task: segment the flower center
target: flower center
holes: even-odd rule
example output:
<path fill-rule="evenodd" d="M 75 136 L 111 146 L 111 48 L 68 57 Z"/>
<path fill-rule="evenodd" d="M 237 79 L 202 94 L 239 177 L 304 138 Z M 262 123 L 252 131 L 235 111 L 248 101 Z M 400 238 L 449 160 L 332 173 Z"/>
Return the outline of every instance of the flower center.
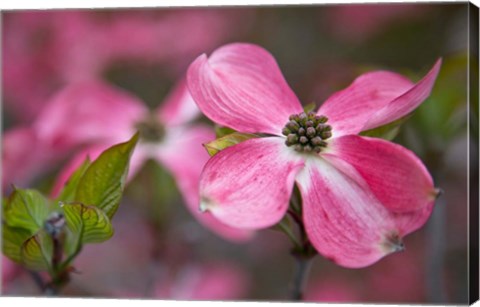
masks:
<path fill-rule="evenodd" d="M 165 135 L 165 128 L 152 116 L 150 116 L 145 119 L 136 123 L 135 127 L 140 133 L 141 139 L 146 142 L 152 143 L 156 143 L 161 141 Z"/>
<path fill-rule="evenodd" d="M 282 130 L 282 134 L 287 137 L 285 143 L 288 147 L 293 146 L 297 152 L 314 152 L 318 153 L 328 144 L 324 141 L 332 136 L 331 126 L 326 124 L 328 118 L 322 115 L 318 116 L 313 112 L 306 113 L 302 111 L 302 113 L 289 116 L 289 121 Z"/>

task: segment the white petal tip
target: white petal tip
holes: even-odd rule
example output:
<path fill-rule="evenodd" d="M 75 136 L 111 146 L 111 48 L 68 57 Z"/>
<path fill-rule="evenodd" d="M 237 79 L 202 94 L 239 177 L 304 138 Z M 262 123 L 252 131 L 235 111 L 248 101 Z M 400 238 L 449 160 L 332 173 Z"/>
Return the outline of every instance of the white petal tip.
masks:
<path fill-rule="evenodd" d="M 214 205 L 212 201 L 207 198 L 204 198 L 202 197 L 199 207 L 200 212 L 205 213 L 203 212 L 210 211 L 212 209 L 213 205 Z"/>

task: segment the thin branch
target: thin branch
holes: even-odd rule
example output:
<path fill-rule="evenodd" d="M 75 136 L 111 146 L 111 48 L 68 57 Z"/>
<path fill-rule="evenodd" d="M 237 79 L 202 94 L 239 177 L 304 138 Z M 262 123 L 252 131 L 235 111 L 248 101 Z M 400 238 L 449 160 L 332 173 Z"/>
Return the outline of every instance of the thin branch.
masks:
<path fill-rule="evenodd" d="M 33 280 L 39 289 L 40 291 L 44 292 L 46 287 L 46 284 L 39 273 L 34 271 L 28 271 L 30 276 L 31 276 Z"/>
<path fill-rule="evenodd" d="M 313 257 L 304 257 L 300 255 L 294 255 L 295 262 L 294 273 L 292 284 L 290 299 L 294 301 L 301 301 L 303 298 L 304 291 L 313 260 Z"/>

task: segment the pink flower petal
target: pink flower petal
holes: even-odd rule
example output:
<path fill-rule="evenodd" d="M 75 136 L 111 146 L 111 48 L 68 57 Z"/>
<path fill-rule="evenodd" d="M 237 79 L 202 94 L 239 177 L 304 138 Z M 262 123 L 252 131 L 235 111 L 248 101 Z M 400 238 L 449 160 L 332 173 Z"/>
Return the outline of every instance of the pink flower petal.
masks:
<path fill-rule="evenodd" d="M 129 138 L 134 132 L 134 124 L 146 115 L 147 110 L 143 103 L 124 91 L 100 82 L 87 82 L 73 85 L 65 88 L 46 106 L 34 125 L 38 132 L 39 137 L 50 143 L 71 146 L 86 142 L 100 141 L 119 142 Z"/>
<path fill-rule="evenodd" d="M 408 114 L 421 104 L 429 95 L 441 65 L 441 60 L 438 60 L 434 66 L 426 76 L 416 84 L 413 83 L 401 75 L 385 71 L 380 71 L 367 73 L 357 78 L 349 87 L 330 96 L 320 108 L 318 113 L 327 116 L 333 128 L 333 135 L 336 137 L 347 134 L 354 134 L 386 124 L 402 117 Z"/>
<path fill-rule="evenodd" d="M 328 123 L 332 125 L 334 129 L 333 134 L 336 136 L 347 134 L 356 134 L 360 132 L 368 119 L 377 111 L 392 100 L 411 88 L 413 84 L 403 76 L 393 73 L 385 71 L 378 71 L 364 74 L 357 78 L 350 86 L 345 89 L 335 93 L 326 100 L 319 109 L 318 114 L 324 115 L 328 117 Z"/>
<path fill-rule="evenodd" d="M 393 216 L 375 197 L 368 189 L 366 190 L 353 179 L 322 158 L 315 158 L 307 161 L 307 168 L 298 175 L 297 180 L 303 199 L 303 217 L 306 231 L 311 242 L 318 252 L 341 266 L 353 268 L 365 267 L 377 261 L 388 254 L 401 249 L 400 232 Z M 344 170 L 349 166 L 343 165 Z"/>
<path fill-rule="evenodd" d="M 5 190 L 9 185 L 14 184 L 20 186 L 27 186 L 30 182 L 33 179 L 58 159 L 65 153 L 58 149 L 46 146 L 39 140 L 34 130 L 29 127 L 18 127 L 5 132 L 3 135 L 2 146 L 2 188 Z"/>
<path fill-rule="evenodd" d="M 169 125 L 177 125 L 185 123 L 192 120 L 200 114 L 200 111 L 194 101 L 190 94 L 186 85 L 186 81 L 182 80 L 168 96 L 157 110 L 158 117 L 162 123 Z"/>
<path fill-rule="evenodd" d="M 367 130 L 387 124 L 408 114 L 417 108 L 430 94 L 433 87 L 441 66 L 442 60 L 439 59 L 425 77 L 407 92 L 393 100 L 386 105 L 369 119 L 362 130 Z"/>
<path fill-rule="evenodd" d="M 225 239 L 237 242 L 245 241 L 251 238 L 253 232 L 246 230 L 233 228 L 221 222 L 208 212 L 202 213 L 199 208 L 199 187 L 200 175 L 205 164 L 209 158 L 208 154 L 202 144 L 215 138 L 213 131 L 205 126 L 195 126 L 188 128 L 184 128 L 178 127 L 167 132 L 165 143 L 150 154 L 155 157 L 171 172 L 175 179 L 178 187 L 184 198 L 188 209 L 199 222 L 212 231 Z"/>
<path fill-rule="evenodd" d="M 272 137 L 251 139 L 223 150 L 210 159 L 204 168 L 200 184 L 201 208 L 209 211 L 220 220 L 229 225 L 236 227 L 255 229 L 269 227 L 280 221 L 288 207 L 295 176 L 303 165 L 303 159 L 285 146 L 282 138 Z"/>
<path fill-rule="evenodd" d="M 392 213 L 395 219 L 399 229 L 400 236 L 404 236 L 413 232 L 417 230 L 423 226 L 427 221 L 429 217 L 430 217 L 434 207 L 434 201 L 431 201 L 428 205 L 420 209 L 414 211 L 401 213 Z"/>
<path fill-rule="evenodd" d="M 354 167 L 366 182 L 374 194 L 383 205 L 390 210 L 397 212 L 403 212 L 421 209 L 427 206 L 435 200 L 436 193 L 431 176 L 421 161 L 414 153 L 399 145 L 380 139 L 361 137 L 354 135 L 346 135 L 332 140 L 329 144 L 329 153 L 323 156 L 335 166 L 335 159 L 329 159 L 330 154 L 336 156 Z"/>
<path fill-rule="evenodd" d="M 17 274 L 19 270 L 19 267 L 13 262 L 9 259 L 3 255 L 1 255 L 1 264 L 0 268 L 1 274 L 2 279 L 1 280 L 2 287 L 5 288 L 10 281 L 14 279 Z"/>
<path fill-rule="evenodd" d="M 273 56 L 262 48 L 252 44 L 236 43 L 219 48 L 209 58 L 204 54 L 198 57 L 189 67 L 187 78 L 189 89 L 195 101 L 204 114 L 216 123 L 244 132 L 260 132 L 281 135 L 281 130 L 288 120 L 289 115 L 302 112 L 302 108 L 297 98 L 286 82 Z"/>

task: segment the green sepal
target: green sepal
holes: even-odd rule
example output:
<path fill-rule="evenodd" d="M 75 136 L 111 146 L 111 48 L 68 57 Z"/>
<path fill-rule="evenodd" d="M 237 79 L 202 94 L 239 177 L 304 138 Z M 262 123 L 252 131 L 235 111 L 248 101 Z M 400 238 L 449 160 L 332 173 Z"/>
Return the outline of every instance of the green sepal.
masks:
<path fill-rule="evenodd" d="M 27 268 L 32 270 L 41 271 L 47 271 L 52 272 L 53 243 L 51 236 L 44 230 L 42 229 L 36 233 L 36 234 L 25 241 L 21 246 L 21 263 Z"/>
<path fill-rule="evenodd" d="M 308 104 L 303 107 L 304 112 L 307 113 L 308 113 L 315 110 L 317 106 L 316 106 L 315 102 L 312 102 Z"/>
<path fill-rule="evenodd" d="M 227 127 L 216 125 L 215 124 L 215 128 L 214 126 L 216 137 L 217 139 L 233 133 L 235 133 L 238 132 L 233 129 Z"/>
<path fill-rule="evenodd" d="M 235 132 L 222 137 L 208 143 L 205 143 L 204 146 L 211 157 L 215 155 L 222 150 L 252 138 L 259 137 L 254 134 L 249 134 L 239 133 Z"/>
<path fill-rule="evenodd" d="M 50 211 L 50 205 L 48 200 L 39 192 L 35 190 L 25 189 L 15 189 L 10 196 L 4 206 L 4 221 L 8 226 L 16 228 L 22 228 L 28 231 L 32 235 L 42 228 L 44 222 Z"/>
<path fill-rule="evenodd" d="M 270 229 L 284 233 L 290 240 L 293 244 L 295 249 L 296 248 L 300 248 L 301 247 L 301 243 L 300 242 L 296 236 L 293 230 L 293 225 L 287 213 L 280 222 L 270 227 Z"/>
<path fill-rule="evenodd" d="M 69 178 L 66 183 L 59 195 L 54 202 L 58 203 L 59 201 L 66 202 L 70 202 L 74 201 L 78 185 L 81 179 L 90 165 L 92 164 L 88 156 L 83 163 L 77 168 Z"/>
<path fill-rule="evenodd" d="M 128 142 L 118 144 L 106 150 L 88 167 L 78 184 L 75 201 L 89 205 L 94 205 L 103 210 L 107 215 L 111 219 L 118 208 L 120 202 L 126 179 L 128 173 L 130 158 L 138 141 L 139 135 L 137 132 Z"/>
<path fill-rule="evenodd" d="M 384 139 L 390 141 L 394 139 L 398 134 L 400 130 L 401 125 L 405 123 L 410 117 L 410 115 L 406 115 L 406 116 L 385 125 L 375 128 L 368 130 L 363 131 L 359 134 L 363 136 L 374 137 Z"/>

